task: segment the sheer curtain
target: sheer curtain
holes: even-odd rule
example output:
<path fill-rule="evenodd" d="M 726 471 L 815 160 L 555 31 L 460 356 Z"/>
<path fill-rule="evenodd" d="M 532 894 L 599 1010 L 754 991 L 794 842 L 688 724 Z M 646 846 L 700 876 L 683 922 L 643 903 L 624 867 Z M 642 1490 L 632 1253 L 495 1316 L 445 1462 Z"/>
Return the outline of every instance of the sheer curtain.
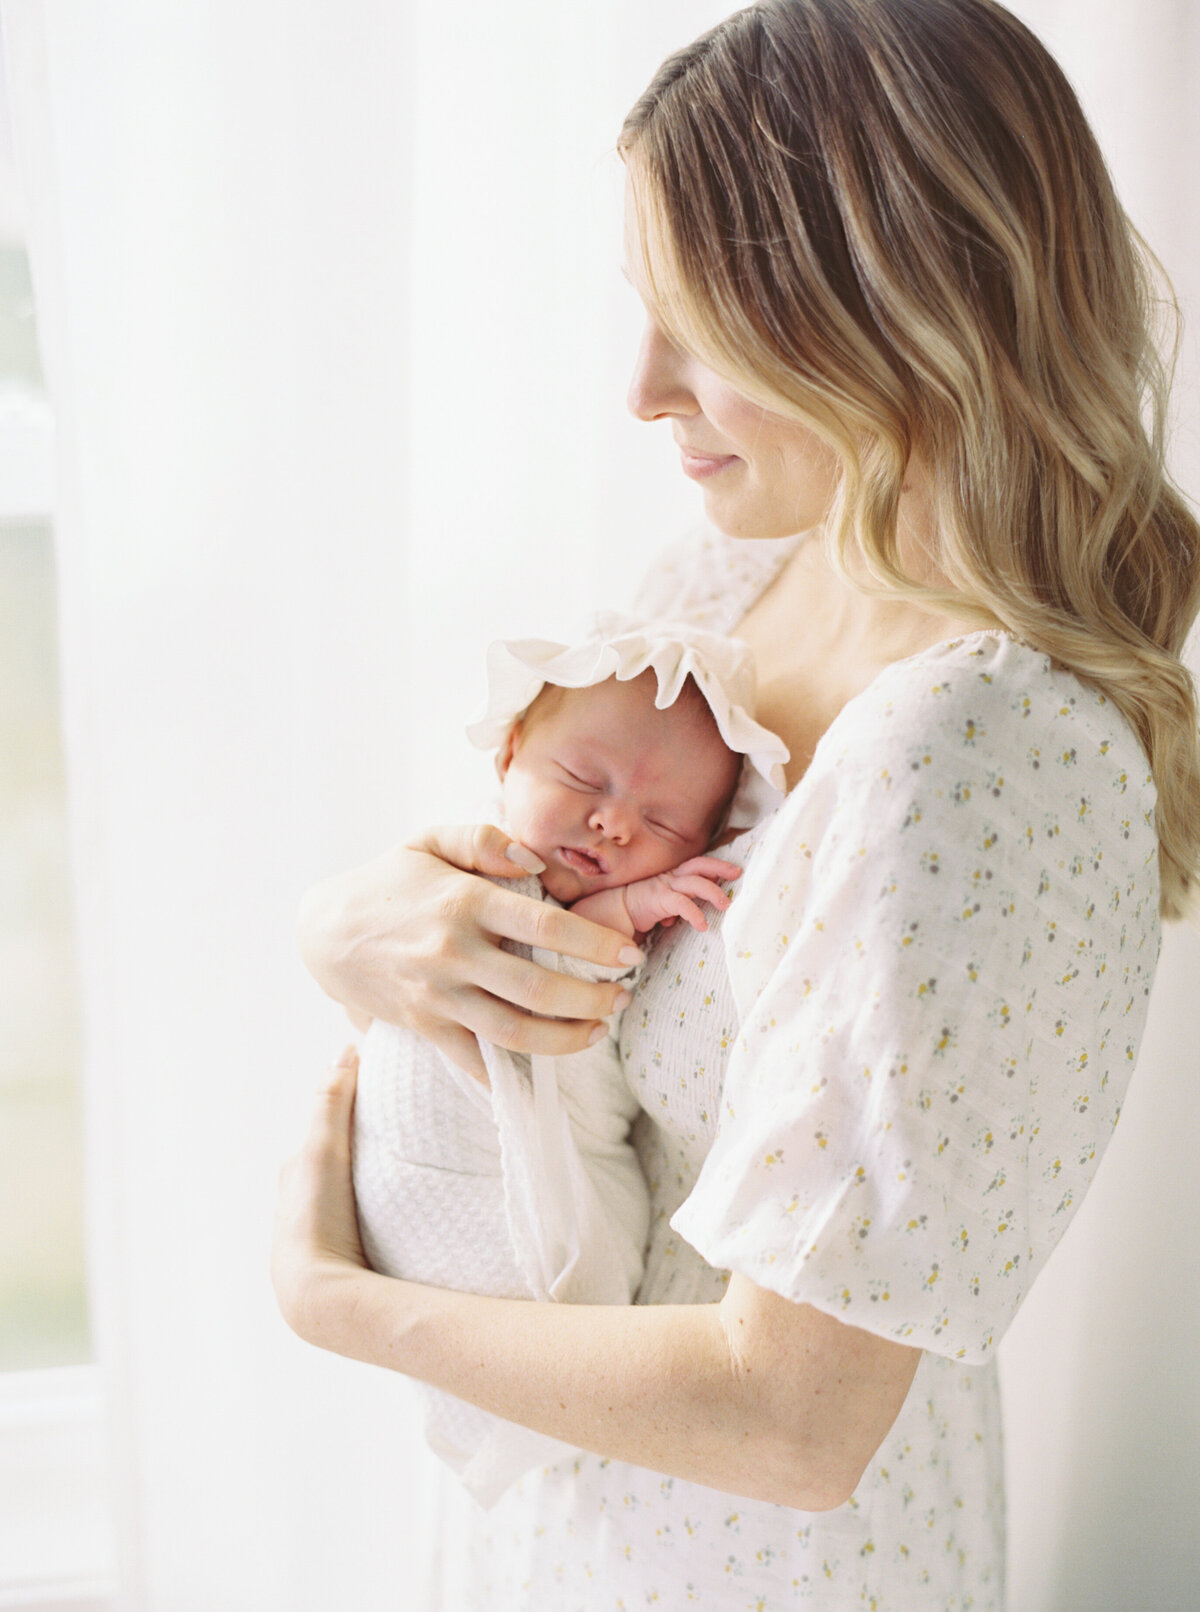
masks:
<path fill-rule="evenodd" d="M 291 913 L 305 884 L 432 816 L 468 814 L 488 777 L 459 734 L 479 694 L 482 647 L 496 633 L 567 630 L 594 604 L 623 602 L 648 554 L 697 514 L 663 441 L 625 418 L 621 402 L 640 315 L 620 275 L 620 177 L 611 148 L 621 115 L 662 56 L 726 9 L 696 0 L 589 5 L 376 0 L 335 10 L 311 0 L 214 0 L 175 8 L 144 0 L 2 0 L 42 329 L 59 424 L 63 639 L 82 949 L 87 976 L 92 1292 L 109 1396 L 122 1603 L 137 1612 L 320 1612 L 413 1606 L 429 1467 L 413 1437 L 406 1385 L 303 1348 L 276 1318 L 265 1269 L 276 1166 L 304 1125 L 312 1083 L 344 1032 L 294 960 Z M 1190 1549 L 1197 1494 L 1194 1270 L 1198 1188 L 1184 1139 L 1196 1134 L 1196 943 L 1171 935 L 1135 1095 L 1097 1190 L 1008 1350 L 1016 1608 L 1169 1606 Z M 1187 4 L 1124 8 L 1063 2 L 1021 8 L 1050 37 L 1085 92 L 1137 217 L 1188 295 L 1196 295 L 1197 219 L 1177 178 L 1195 163 L 1195 21 Z M 1195 414 L 1181 428 L 1179 474 L 1200 485 Z M 1183 374 L 1195 397 L 1195 344 Z"/>

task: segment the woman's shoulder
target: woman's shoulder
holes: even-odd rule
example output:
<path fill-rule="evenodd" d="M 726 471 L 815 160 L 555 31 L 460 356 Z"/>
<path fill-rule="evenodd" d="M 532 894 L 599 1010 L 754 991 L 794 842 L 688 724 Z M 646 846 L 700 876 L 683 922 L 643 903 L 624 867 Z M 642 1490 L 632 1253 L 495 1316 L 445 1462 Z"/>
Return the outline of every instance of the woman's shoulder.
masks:
<path fill-rule="evenodd" d="M 824 765 L 835 767 L 863 759 L 874 765 L 883 749 L 916 772 L 937 775 L 971 760 L 1025 772 L 1041 793 L 1108 779 L 1134 792 L 1153 791 L 1153 779 L 1142 747 L 1129 723 L 1113 701 L 1046 654 L 1004 631 L 989 629 L 946 640 L 886 667 L 860 695 L 848 703 L 822 740 Z"/>
<path fill-rule="evenodd" d="M 886 861 L 889 883 L 902 884 L 907 867 L 945 871 L 962 861 L 968 885 L 979 879 L 1028 885 L 1045 903 L 1077 883 L 1091 902 L 1103 883 L 1115 912 L 1136 886 L 1135 906 L 1148 926 L 1157 912 L 1158 846 L 1154 779 L 1137 736 L 1114 702 L 1042 652 L 1004 632 L 983 632 L 949 640 L 892 665 L 843 709 L 822 739 L 806 776 L 786 803 L 773 832 L 777 850 L 838 864 L 845 854 L 876 867 Z"/>

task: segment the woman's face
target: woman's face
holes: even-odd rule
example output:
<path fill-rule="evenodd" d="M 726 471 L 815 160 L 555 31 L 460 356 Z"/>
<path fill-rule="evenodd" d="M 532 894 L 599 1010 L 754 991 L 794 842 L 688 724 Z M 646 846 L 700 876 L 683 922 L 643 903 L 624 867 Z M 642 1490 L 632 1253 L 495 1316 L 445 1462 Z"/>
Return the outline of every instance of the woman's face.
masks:
<path fill-rule="evenodd" d="M 669 420 L 684 474 L 698 482 L 704 494 L 707 516 L 720 531 L 736 537 L 776 539 L 818 526 L 828 511 L 836 485 L 838 457 L 806 427 L 772 413 L 745 397 L 693 356 L 676 348 L 649 315 L 628 395 L 629 410 L 642 421 Z"/>
<path fill-rule="evenodd" d="M 775 539 L 811 529 L 825 518 L 836 487 L 838 460 L 834 452 L 806 427 L 773 413 L 747 398 L 693 355 L 676 347 L 647 310 L 647 323 L 628 393 L 628 408 L 641 421 L 669 420 L 684 474 L 698 482 L 704 494 L 707 516 L 720 531 L 735 537 Z M 637 229 L 631 204 L 629 228 Z M 637 262 L 640 254 L 631 250 L 630 262 Z"/>

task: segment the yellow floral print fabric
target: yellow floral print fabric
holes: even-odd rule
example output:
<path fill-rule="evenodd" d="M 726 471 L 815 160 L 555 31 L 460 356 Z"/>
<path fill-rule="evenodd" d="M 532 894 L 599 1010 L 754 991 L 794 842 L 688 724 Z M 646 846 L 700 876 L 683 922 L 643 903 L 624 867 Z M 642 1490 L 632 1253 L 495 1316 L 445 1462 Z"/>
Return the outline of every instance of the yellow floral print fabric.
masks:
<path fill-rule="evenodd" d="M 1153 782 L 1137 740 L 1111 702 L 1008 635 L 980 632 L 895 664 L 845 708 L 823 739 L 809 771 L 760 842 L 723 929 L 740 1030 L 726 1072 L 716 1141 L 674 1227 L 714 1265 L 737 1269 L 773 1290 L 886 1336 L 978 1365 L 986 1361 L 1081 1200 L 1118 1118 L 1143 1028 L 1159 943 L 1159 889 Z"/>
<path fill-rule="evenodd" d="M 625 1612 L 652 1606 L 720 1612 L 1004 1612 L 1003 1454 L 996 1344 L 1029 1283 L 1079 1203 L 1114 1125 L 1138 1046 L 1160 937 L 1152 789 L 1138 743 L 1116 710 L 1034 650 L 1000 633 L 954 640 L 891 667 L 837 717 L 792 796 L 723 853 L 746 868 L 727 915 L 712 914 L 707 934 L 680 925 L 657 936 L 621 1030 L 622 1065 L 640 1108 L 633 1135 L 652 1200 L 642 1304 L 715 1302 L 735 1268 L 762 1285 L 925 1351 L 904 1407 L 848 1505 L 817 1515 L 750 1501 L 591 1454 L 527 1475 L 484 1516 L 462 1493 L 443 1496 L 436 1582 L 427 1605 L 448 1612 Z M 707 538 L 668 553 L 636 604 L 729 632 L 796 546 Z"/>

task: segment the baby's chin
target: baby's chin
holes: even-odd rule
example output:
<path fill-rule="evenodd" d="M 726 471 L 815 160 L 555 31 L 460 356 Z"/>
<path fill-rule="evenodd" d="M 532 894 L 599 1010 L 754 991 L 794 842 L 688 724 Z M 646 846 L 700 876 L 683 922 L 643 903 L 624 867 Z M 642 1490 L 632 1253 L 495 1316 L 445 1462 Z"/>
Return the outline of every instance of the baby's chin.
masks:
<path fill-rule="evenodd" d="M 538 853 L 547 864 L 545 872 L 540 876 L 544 891 L 563 906 L 568 906 L 581 899 L 624 884 L 629 881 L 627 875 L 615 872 L 594 877 L 586 876 L 559 861 L 553 854 L 538 850 Z M 643 877 L 642 872 L 636 872 L 633 877 Z"/>
<path fill-rule="evenodd" d="M 543 888 L 547 894 L 563 905 L 568 905 L 581 897 L 582 893 L 579 878 L 566 871 L 549 865 L 540 877 Z"/>
<path fill-rule="evenodd" d="M 540 876 L 544 891 L 563 906 L 568 906 L 586 896 L 608 888 L 618 881 L 602 877 L 592 880 L 586 880 L 574 871 L 551 862 L 547 857 L 547 870 Z"/>

